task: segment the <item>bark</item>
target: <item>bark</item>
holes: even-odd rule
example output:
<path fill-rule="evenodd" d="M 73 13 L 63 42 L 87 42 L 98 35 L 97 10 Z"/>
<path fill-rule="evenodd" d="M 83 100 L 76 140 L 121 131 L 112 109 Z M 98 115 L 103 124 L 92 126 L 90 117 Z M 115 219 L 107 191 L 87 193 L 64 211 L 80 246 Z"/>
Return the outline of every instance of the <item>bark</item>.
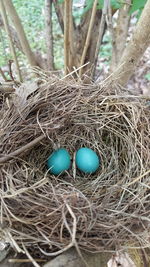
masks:
<path fill-rule="evenodd" d="M 15 44 L 16 48 L 18 48 L 20 52 L 24 54 L 24 52 L 22 48 L 21 44 L 16 31 L 11 25 L 9 25 L 9 29 L 11 36 L 12 39 L 14 44 Z M 46 63 L 41 54 L 38 50 L 37 52 L 34 53 L 36 60 L 39 66 L 45 69 Z M 4 30 L 5 30 L 3 21 L 1 15 L 0 18 L 0 27 L 4 28 Z"/>
<path fill-rule="evenodd" d="M 14 43 L 17 48 L 22 52 L 23 52 L 20 42 L 18 38 L 17 33 L 14 28 L 10 25 L 9 26 L 9 30 Z M 4 24 L 1 15 L 0 18 L 0 27 L 4 28 Z"/>
<path fill-rule="evenodd" d="M 85 13 L 82 17 L 81 23 L 77 26 L 75 24 L 73 20 L 72 23 L 72 33 L 71 40 L 73 43 L 71 46 L 70 52 L 71 58 L 69 61 L 69 71 L 73 71 L 75 67 L 76 68 L 79 68 L 81 65 L 81 59 L 85 45 L 86 40 L 91 18 L 92 10 L 92 8 Z M 91 33 L 88 38 L 88 45 L 86 48 L 86 52 L 84 57 L 84 61 L 82 65 L 83 65 L 88 62 L 91 62 L 84 68 L 83 72 L 85 73 L 85 72 L 90 76 L 92 76 L 91 68 L 93 65 L 95 61 L 95 54 L 96 46 L 98 38 L 100 22 L 101 18 L 102 12 L 101 10 L 97 10 L 94 18 L 94 22 L 91 31 Z M 63 32 L 64 26 L 63 5 L 58 4 L 58 0 L 53 0 L 54 5 L 58 20 Z M 106 26 L 105 28 L 104 26 L 104 31 L 105 31 Z M 101 34 L 103 35 L 104 32 Z"/>
<path fill-rule="evenodd" d="M 11 0 L 5 0 L 5 7 L 14 25 L 18 35 L 23 51 L 26 56 L 28 60 L 30 65 L 33 66 L 37 66 L 39 65 L 36 59 L 34 54 L 31 49 L 28 41 L 25 34 L 21 21 L 15 9 Z"/>
<path fill-rule="evenodd" d="M 64 12 L 64 4 L 60 4 L 59 5 L 58 0 L 53 0 L 53 5 L 54 3 L 55 10 L 58 20 L 60 26 L 62 31 L 63 34 L 64 32 L 64 18 L 63 20 Z"/>
<path fill-rule="evenodd" d="M 75 36 L 76 44 L 74 52 L 74 64 L 77 68 L 78 67 L 80 66 L 81 58 L 83 51 L 87 35 L 90 21 L 91 17 L 92 10 L 89 10 L 83 17 L 81 22 L 79 26 L 76 28 L 75 32 Z M 84 73 L 88 73 L 86 74 L 90 77 L 92 74 L 91 68 L 92 68 L 95 61 L 95 55 L 96 47 L 98 39 L 100 23 L 102 14 L 102 12 L 101 10 L 97 10 L 95 16 L 94 23 L 91 32 L 91 34 L 84 62 L 83 64 L 84 64 L 88 62 L 90 63 L 84 69 Z M 105 32 L 105 27 L 104 30 Z"/>
<path fill-rule="evenodd" d="M 48 70 L 52 70 L 54 69 L 53 54 L 53 41 L 52 24 L 52 0 L 45 0 L 45 25 L 46 31 L 45 29 L 46 34 L 46 38 L 47 54 L 47 66 Z"/>
<path fill-rule="evenodd" d="M 112 56 L 110 70 L 113 71 L 115 70 L 124 51 L 126 44 L 127 37 L 130 20 L 129 10 L 130 8 L 131 0 L 126 0 L 126 2 L 118 11 L 118 16 L 116 22 L 116 26 L 113 31 L 113 35 L 112 52 Z"/>
<path fill-rule="evenodd" d="M 96 12 L 98 0 L 95 0 L 94 2 L 92 11 L 90 20 L 87 34 L 84 47 L 83 50 L 83 52 L 81 58 L 80 66 L 82 66 L 85 62 L 85 60 L 87 52 L 90 42 L 92 29 L 94 24 Z M 83 68 L 81 68 L 79 72 L 79 77 L 81 78 L 83 72 Z"/>
<path fill-rule="evenodd" d="M 132 37 L 124 51 L 124 53 L 118 65 L 117 69 L 113 73 L 111 77 L 111 81 L 109 82 L 116 84 L 120 84 L 121 86 L 125 86 L 132 75 L 139 61 L 146 49 L 150 43 L 150 29 L 149 25 L 150 21 L 150 0 L 148 0 L 144 8 L 140 18 L 137 24 L 134 32 Z"/>
<path fill-rule="evenodd" d="M 3 0 L 0 1 L 0 5 L 3 21 L 4 21 L 4 25 L 6 32 L 7 33 L 9 42 L 10 48 L 11 53 L 16 66 L 17 76 L 18 74 L 18 79 L 21 83 L 22 79 L 21 72 L 19 66 L 18 60 L 16 54 L 15 48 L 14 47 L 13 40 L 12 40 L 9 28 L 8 20 L 6 12 L 5 7 Z"/>
<path fill-rule="evenodd" d="M 5 82 L 7 82 L 7 78 L 4 73 L 2 69 L 0 67 L 0 73 Z"/>
<path fill-rule="evenodd" d="M 72 62 L 71 58 L 72 52 L 71 54 L 72 48 L 72 43 L 73 45 L 72 36 L 72 29 L 73 31 L 72 22 L 72 1 L 70 0 L 65 0 L 64 5 L 64 57 L 65 75 L 67 75 L 70 71 L 70 62 Z"/>
<path fill-rule="evenodd" d="M 94 77 L 94 76 L 96 68 L 98 57 L 99 53 L 99 49 L 101 45 L 103 37 L 103 36 L 105 29 L 106 21 L 106 17 L 108 6 L 108 1 L 106 1 L 105 0 L 104 5 L 102 12 L 102 16 L 101 18 L 99 30 L 97 43 L 95 53 L 94 60 L 93 75 L 93 79 Z"/>

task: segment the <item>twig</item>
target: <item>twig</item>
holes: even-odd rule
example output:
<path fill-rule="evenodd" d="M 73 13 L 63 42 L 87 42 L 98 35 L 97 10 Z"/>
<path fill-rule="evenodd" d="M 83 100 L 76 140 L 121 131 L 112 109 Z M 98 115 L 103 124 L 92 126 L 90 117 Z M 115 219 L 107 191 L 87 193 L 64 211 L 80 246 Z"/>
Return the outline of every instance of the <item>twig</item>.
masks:
<path fill-rule="evenodd" d="M 20 83 L 22 80 L 21 72 L 19 66 L 19 65 L 16 54 L 14 46 L 11 35 L 10 31 L 9 26 L 8 20 L 5 7 L 3 0 L 0 1 L 0 6 L 1 10 L 4 23 L 4 25 L 6 32 L 8 36 L 10 47 L 11 52 L 16 66 L 17 74 L 18 72 L 18 76 Z"/>
<path fill-rule="evenodd" d="M 19 40 L 18 37 L 16 30 L 10 25 L 9 26 L 10 32 L 14 43 L 17 48 L 23 53 L 23 51 Z M 1 16 L 0 14 L 0 27 L 4 28 L 4 24 Z"/>
<path fill-rule="evenodd" d="M 58 251 L 50 253 L 46 252 L 42 249 L 39 247 L 39 249 L 44 255 L 49 256 L 57 256 L 61 254 L 74 246 L 74 243 L 72 242 L 70 243 L 65 247 L 61 249 Z"/>
<path fill-rule="evenodd" d="M 25 263 L 32 262 L 32 260 L 30 259 L 9 259 L 8 262 L 11 263 Z M 46 260 L 42 259 L 33 259 L 37 262 L 46 262 Z"/>
<path fill-rule="evenodd" d="M 13 237 L 10 231 L 8 230 L 10 229 L 5 228 L 4 231 L 6 238 L 10 244 L 11 246 L 11 247 L 15 248 L 15 250 L 19 253 L 24 253 L 24 251 L 23 251 L 21 247 L 20 249 L 20 247 L 16 241 Z"/>
<path fill-rule="evenodd" d="M 64 4 L 63 3 L 60 5 L 57 0 L 53 0 L 53 5 L 54 3 L 55 10 L 58 20 L 58 21 L 61 28 L 63 34 L 64 32 L 64 25 L 63 10 Z"/>
<path fill-rule="evenodd" d="M 31 49 L 30 45 L 28 41 L 25 33 L 21 21 L 11 0 L 5 0 L 5 6 L 8 13 L 10 17 L 13 22 L 14 25 L 17 32 L 18 37 L 22 47 L 23 51 L 27 58 L 31 66 L 35 66 L 39 65 L 39 62 L 38 64 L 35 56 Z"/>
<path fill-rule="evenodd" d="M 70 27 L 72 22 L 71 17 L 72 1 L 70 0 L 65 0 L 64 13 L 64 65 L 65 75 L 69 74 L 68 73 L 69 62 L 70 48 L 70 36 L 71 32 L 70 31 Z"/>
<path fill-rule="evenodd" d="M 142 178 L 150 173 L 150 170 L 147 171 L 143 174 L 135 178 L 133 178 L 135 179 L 125 185 L 128 186 L 129 186 L 137 182 L 142 179 Z"/>
<path fill-rule="evenodd" d="M 30 254 L 26 248 L 24 244 L 22 244 L 22 246 L 27 256 L 31 261 L 34 266 L 36 267 L 40 267 L 40 266 Z"/>
<path fill-rule="evenodd" d="M 6 83 L 7 81 L 7 79 L 2 69 L 0 67 L 0 73 L 3 78 Z"/>
<path fill-rule="evenodd" d="M 87 35 L 84 48 L 83 51 L 80 64 L 81 67 L 84 63 L 86 55 L 90 40 L 91 36 L 91 32 L 93 27 L 95 15 L 96 13 L 97 4 L 98 0 L 95 0 L 93 6 L 91 17 L 89 26 Z M 79 77 L 81 78 L 83 72 L 83 68 L 81 68 L 79 72 Z"/>
<path fill-rule="evenodd" d="M 88 62 L 84 64 L 84 65 L 77 68 L 63 77 L 59 80 L 63 80 L 69 76 L 70 76 L 75 73 L 82 68 L 88 65 L 90 63 Z"/>
<path fill-rule="evenodd" d="M 39 142 L 45 138 L 45 136 L 43 133 L 42 135 L 38 137 L 29 143 L 13 152 L 1 158 L 0 159 L 0 164 L 4 163 L 21 154 L 26 152 L 26 150 L 27 150 L 34 146 Z"/>
<path fill-rule="evenodd" d="M 8 66 L 9 68 L 9 74 L 12 81 L 14 81 L 14 78 L 12 72 L 12 66 L 13 60 L 9 60 Z"/>
<path fill-rule="evenodd" d="M 45 26 L 46 38 L 47 54 L 47 64 L 48 70 L 52 70 L 54 69 L 53 54 L 53 41 L 52 24 L 52 0 L 45 0 Z"/>
<path fill-rule="evenodd" d="M 104 5 L 103 7 L 101 20 L 100 25 L 99 33 L 97 41 L 97 42 L 95 53 L 94 62 L 93 77 L 94 75 L 97 63 L 99 51 L 100 45 L 101 45 L 104 31 L 105 24 L 106 20 L 106 16 L 108 7 L 108 0 L 106 0 L 104 1 Z"/>

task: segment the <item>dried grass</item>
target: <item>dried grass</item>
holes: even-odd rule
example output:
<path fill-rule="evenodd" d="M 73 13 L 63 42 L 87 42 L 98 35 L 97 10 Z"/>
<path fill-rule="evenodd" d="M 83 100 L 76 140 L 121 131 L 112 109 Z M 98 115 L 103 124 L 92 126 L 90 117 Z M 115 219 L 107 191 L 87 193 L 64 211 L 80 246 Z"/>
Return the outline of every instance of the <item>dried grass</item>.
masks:
<path fill-rule="evenodd" d="M 16 106 L 13 98 L 10 103 L 10 108 L 6 107 L 5 101 L 1 108 L 1 128 L 0 132 L 1 150 L 0 166 L 1 198 L 1 235 L 18 251 L 32 250 L 41 252 L 46 255 L 56 255 L 72 246 L 78 247 L 90 251 L 109 251 L 126 247 L 149 247 L 150 211 L 149 212 L 150 190 L 150 108 L 147 104 L 147 100 L 141 97 L 124 94 L 108 94 L 106 87 L 95 85 L 81 85 L 71 78 L 62 81 L 54 76 L 50 78 L 43 74 L 40 78 L 40 84 L 37 90 L 29 96 L 26 102 L 21 106 Z M 101 156 L 101 169 L 93 175 L 85 176 L 76 169 L 74 162 L 75 151 L 82 146 L 87 146 L 93 149 Z M 66 147 L 72 156 L 73 168 L 63 175 L 56 177 L 47 172 L 46 165 L 46 160 L 50 153 L 58 147 Z"/>

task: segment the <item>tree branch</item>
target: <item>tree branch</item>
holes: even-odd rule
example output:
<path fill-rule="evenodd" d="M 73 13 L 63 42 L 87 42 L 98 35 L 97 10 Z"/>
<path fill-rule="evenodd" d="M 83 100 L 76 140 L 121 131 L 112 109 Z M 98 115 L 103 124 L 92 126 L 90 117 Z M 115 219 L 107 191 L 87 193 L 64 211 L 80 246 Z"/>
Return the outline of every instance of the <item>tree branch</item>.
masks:
<path fill-rule="evenodd" d="M 45 0 L 45 26 L 46 38 L 47 54 L 47 66 L 48 70 L 52 70 L 54 69 L 53 54 L 53 41 L 52 24 L 52 0 Z"/>
<path fill-rule="evenodd" d="M 94 20 L 96 13 L 97 6 L 98 0 L 95 0 L 93 6 L 91 17 L 89 26 L 86 39 L 82 55 L 80 65 L 81 67 L 84 63 L 85 59 L 88 48 L 90 41 L 92 28 L 94 23 Z M 79 77 L 81 77 L 83 72 L 83 68 L 81 68 L 79 72 Z"/>
<path fill-rule="evenodd" d="M 131 1 L 132 0 L 126 0 L 126 4 L 125 2 L 122 7 L 118 10 L 118 16 L 116 22 L 116 26 L 113 30 L 113 34 L 112 51 L 112 55 L 110 67 L 111 71 L 114 71 L 116 68 L 123 53 L 126 45 L 126 43 L 128 32 L 129 25 L 131 16 L 130 17 L 129 12 Z"/>
<path fill-rule="evenodd" d="M 70 55 L 72 40 L 71 36 L 72 34 L 72 0 L 65 0 L 64 13 L 64 61 L 65 71 L 65 75 L 67 75 L 69 71 L 70 59 Z"/>
<path fill-rule="evenodd" d="M 99 51 L 102 41 L 104 33 L 105 25 L 106 21 L 106 17 L 108 6 L 108 0 L 105 0 L 104 3 L 103 9 L 102 11 L 102 15 L 100 23 L 99 31 L 98 36 L 96 47 L 94 59 L 94 61 L 93 76 L 94 76 L 97 63 Z"/>
<path fill-rule="evenodd" d="M 134 32 L 132 37 L 124 51 L 124 53 L 118 65 L 117 69 L 116 69 L 111 76 L 111 82 L 120 84 L 121 86 L 125 86 L 132 75 L 134 71 L 136 66 L 146 49 L 150 43 L 150 29 L 149 25 L 150 17 L 150 0 L 148 0 L 146 3 L 142 13 L 137 24 Z"/>
<path fill-rule="evenodd" d="M 55 9 L 56 14 L 62 31 L 64 34 L 64 19 L 63 16 L 64 18 L 63 12 L 64 14 L 63 10 L 64 12 L 64 4 L 62 4 L 60 5 L 57 0 L 53 0 L 53 2 Z"/>
<path fill-rule="evenodd" d="M 34 140 L 20 148 L 13 152 L 0 158 L 0 164 L 4 163 L 10 160 L 15 157 L 19 156 L 20 154 L 24 153 L 29 149 L 30 149 L 45 138 L 45 136 L 43 133 L 42 135 L 34 139 Z"/>
<path fill-rule="evenodd" d="M 7 33 L 10 46 L 10 49 L 15 63 L 18 76 L 19 81 L 21 82 L 22 80 L 21 72 L 19 66 L 19 65 L 16 54 L 13 42 L 11 36 L 9 29 L 9 26 L 6 12 L 4 2 L 3 4 L 3 0 L 0 1 L 0 6 L 1 10 L 4 23 L 4 25 L 6 32 Z"/>
<path fill-rule="evenodd" d="M 0 73 L 5 82 L 7 82 L 7 78 L 4 73 L 2 69 L 0 67 Z"/>
<path fill-rule="evenodd" d="M 19 39 L 16 31 L 11 25 L 9 25 L 9 29 L 13 42 L 15 45 L 19 50 L 20 52 L 21 50 L 21 53 L 25 54 L 23 50 Z M 45 68 L 46 63 L 41 54 L 38 50 L 37 52 L 34 53 L 38 66 L 43 67 L 41 68 Z M 3 21 L 1 15 L 0 18 L 0 27 L 3 27 L 4 29 L 5 30 Z"/>
<path fill-rule="evenodd" d="M 21 21 L 15 9 L 11 0 L 5 0 L 5 6 L 8 13 L 12 21 L 13 22 L 17 32 L 22 48 L 25 55 L 26 55 L 29 62 L 31 66 L 35 66 L 40 65 L 37 62 L 37 61 L 34 54 L 31 49 L 28 41 L 25 34 L 24 29 L 21 23 Z"/>
<path fill-rule="evenodd" d="M 9 26 L 9 30 L 14 43 L 18 49 L 22 52 L 23 52 L 20 42 L 18 38 L 16 30 L 10 25 Z M 3 27 L 4 29 L 5 30 L 3 21 L 1 15 L 0 16 L 0 27 Z"/>

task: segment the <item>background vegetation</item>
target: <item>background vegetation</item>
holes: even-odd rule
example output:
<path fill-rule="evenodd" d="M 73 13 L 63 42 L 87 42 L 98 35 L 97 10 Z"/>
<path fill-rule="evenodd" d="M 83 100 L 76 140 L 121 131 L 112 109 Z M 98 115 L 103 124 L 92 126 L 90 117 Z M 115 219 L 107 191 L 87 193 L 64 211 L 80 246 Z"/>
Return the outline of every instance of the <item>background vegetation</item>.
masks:
<path fill-rule="evenodd" d="M 129 41 L 132 31 L 138 20 L 147 0 L 129 0 L 125 1 L 119 0 L 112 0 L 110 1 L 112 16 L 112 20 L 108 17 L 104 20 L 108 27 L 104 26 L 103 34 L 98 53 L 98 59 L 91 64 L 96 64 L 97 75 L 99 75 L 99 71 L 106 66 L 106 70 L 111 69 L 111 67 L 115 65 L 112 61 L 113 55 L 113 48 L 115 41 L 115 30 L 117 23 L 118 12 L 126 5 L 129 7 L 126 16 L 128 16 L 130 23 L 127 30 L 127 35 L 124 41 L 124 49 Z M 46 36 L 45 29 L 45 1 L 43 0 L 36 1 L 36 0 L 31 1 L 27 0 L 11 0 L 19 16 L 31 48 L 37 55 L 40 54 L 44 61 L 46 61 L 47 57 Z M 57 7 L 62 8 L 63 12 L 65 7 L 65 0 L 60 0 L 50 1 L 48 2 L 53 2 L 52 7 L 52 23 L 53 45 L 53 49 L 54 69 L 59 70 L 64 68 L 64 47 L 64 34 L 58 21 L 58 15 L 54 6 L 57 4 Z M 84 0 L 74 1 L 72 3 L 72 15 L 78 31 L 77 35 L 81 40 L 76 39 L 76 33 L 74 36 L 75 42 L 78 48 L 78 43 L 83 39 L 84 43 L 79 50 L 81 50 L 79 56 L 82 57 L 81 53 L 84 50 L 85 40 L 88 28 L 85 31 L 85 35 L 84 37 L 84 31 L 81 31 L 81 34 L 79 30 L 87 15 L 92 13 L 93 6 L 95 2 L 94 0 L 90 0 L 82 1 Z M 7 73 L 8 67 L 8 62 L 11 57 L 7 36 L 3 27 L 0 27 L 0 65 Z M 20 66 L 24 68 L 29 65 L 26 55 L 16 48 L 16 51 Z M 104 9 L 104 1 L 98 0 L 97 3 L 97 8 L 96 15 L 100 10 Z M 91 36 L 91 42 L 88 44 L 91 50 L 94 42 L 96 43 L 98 39 L 92 40 L 92 39 L 97 38 L 97 33 L 95 33 L 95 37 Z M 89 60 L 87 57 L 90 53 L 88 48 L 85 58 L 85 62 Z M 74 51 L 73 60 L 78 53 L 78 49 Z M 80 63 L 73 62 L 74 67 L 79 67 Z M 149 81 L 149 73 L 148 72 L 145 77 Z M 8 15 L 10 25 L 12 25 L 12 21 Z M 86 24 L 90 23 L 89 18 Z"/>

